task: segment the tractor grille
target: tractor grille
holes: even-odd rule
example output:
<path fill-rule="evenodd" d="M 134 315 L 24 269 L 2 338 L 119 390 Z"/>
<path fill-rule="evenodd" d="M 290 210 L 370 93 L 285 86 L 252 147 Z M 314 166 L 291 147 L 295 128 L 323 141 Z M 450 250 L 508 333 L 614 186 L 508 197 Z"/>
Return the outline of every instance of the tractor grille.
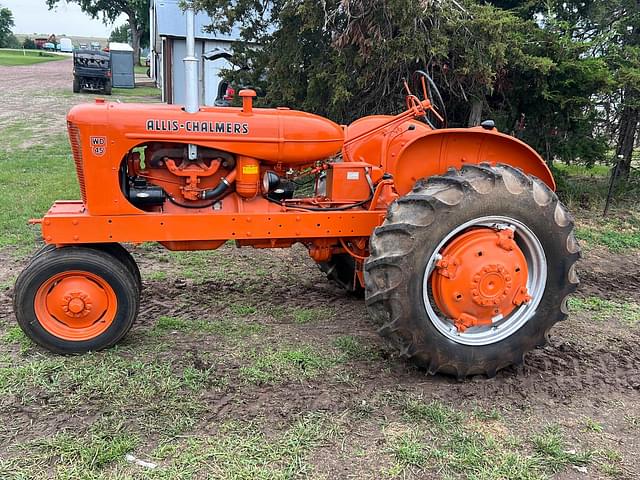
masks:
<path fill-rule="evenodd" d="M 85 180 L 83 168 L 82 148 L 81 141 L 80 132 L 77 126 L 70 122 L 68 122 L 68 130 L 71 147 L 74 160 L 83 203 L 86 203 L 86 193 Z"/>

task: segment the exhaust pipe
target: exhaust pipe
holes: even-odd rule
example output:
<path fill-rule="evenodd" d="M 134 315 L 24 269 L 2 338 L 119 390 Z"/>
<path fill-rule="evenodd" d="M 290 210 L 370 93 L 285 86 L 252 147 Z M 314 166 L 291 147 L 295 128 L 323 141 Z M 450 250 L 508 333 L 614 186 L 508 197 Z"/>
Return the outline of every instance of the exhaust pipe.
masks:
<path fill-rule="evenodd" d="M 186 88 L 185 97 L 185 111 L 189 113 L 197 113 L 199 109 L 198 82 L 198 60 L 195 56 L 195 16 L 192 4 L 189 3 L 186 9 L 186 56 L 183 60 L 185 69 L 185 84 Z"/>
<path fill-rule="evenodd" d="M 195 16 L 192 3 L 188 3 L 186 10 L 186 56 L 183 60 L 185 69 L 185 111 L 193 115 L 199 111 L 198 78 L 198 60 L 195 56 Z M 193 161 L 198 159 L 198 149 L 196 144 L 188 144 L 187 153 L 188 151 L 188 159 Z"/>

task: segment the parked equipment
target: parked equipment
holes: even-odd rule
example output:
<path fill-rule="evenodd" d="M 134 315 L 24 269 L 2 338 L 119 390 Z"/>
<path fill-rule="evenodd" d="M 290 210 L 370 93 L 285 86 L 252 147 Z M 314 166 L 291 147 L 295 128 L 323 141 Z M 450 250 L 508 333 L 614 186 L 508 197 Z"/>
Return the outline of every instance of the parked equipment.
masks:
<path fill-rule="evenodd" d="M 111 42 L 109 45 L 109 50 L 111 58 L 112 76 L 113 86 L 119 88 L 135 88 L 135 75 L 133 51 L 132 47 L 127 44 Z"/>
<path fill-rule="evenodd" d="M 61 52 L 70 53 L 74 51 L 74 49 L 72 41 L 70 38 L 61 38 L 59 42 Z"/>
<path fill-rule="evenodd" d="M 523 142 L 498 132 L 491 121 L 469 129 L 447 128 L 444 106 L 432 79 L 418 71 L 414 89 L 405 84 L 407 109 L 397 116 L 378 115 L 361 118 L 345 128 L 317 115 L 281 108 L 253 108 L 254 91 L 241 90 L 242 107 L 198 107 L 196 64 L 193 46 L 193 11 L 187 10 L 189 30 L 186 66 L 189 89 L 185 106 L 97 102 L 74 107 L 68 115 L 68 129 L 82 197 L 81 201 L 57 201 L 39 222 L 46 246 L 38 252 L 16 281 L 14 308 L 20 326 L 33 341 L 57 353 L 79 353 L 113 346 L 128 332 L 139 310 L 141 283 L 137 265 L 122 243 L 158 242 L 170 250 L 212 250 L 233 239 L 240 247 L 285 248 L 300 242 L 330 278 L 350 292 L 364 293 L 366 305 L 380 332 L 404 356 L 431 373 L 442 372 L 460 377 L 476 374 L 492 376 L 503 367 L 521 362 L 525 353 L 543 344 L 552 325 L 566 317 L 566 300 L 579 283 L 574 266 L 579 254 L 571 216 L 557 198 L 553 176 L 540 156 Z M 313 176 L 316 190 L 308 197 L 296 192 L 298 179 Z"/>
<path fill-rule="evenodd" d="M 74 64 L 73 77 L 73 92 L 78 93 L 85 91 L 100 92 L 110 96 L 112 92 L 112 85 L 111 62 L 109 53 L 93 50 L 76 50 L 73 55 Z"/>

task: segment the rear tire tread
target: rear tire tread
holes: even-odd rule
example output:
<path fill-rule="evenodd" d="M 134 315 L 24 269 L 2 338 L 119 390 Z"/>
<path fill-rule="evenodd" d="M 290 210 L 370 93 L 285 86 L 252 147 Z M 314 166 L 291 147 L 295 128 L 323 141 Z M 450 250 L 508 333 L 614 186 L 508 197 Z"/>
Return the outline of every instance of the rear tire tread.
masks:
<path fill-rule="evenodd" d="M 487 164 L 465 166 L 460 170 L 450 170 L 445 174 L 418 181 L 412 191 L 395 202 L 390 208 L 383 224 L 375 230 L 371 240 L 371 254 L 365 263 L 366 303 L 372 318 L 378 325 L 380 334 L 393 344 L 399 345 L 401 354 L 432 374 L 439 372 L 447 373 L 460 378 L 476 374 L 483 374 L 489 377 L 495 376 L 496 372 L 507 366 L 522 364 L 525 352 L 546 343 L 549 331 L 555 323 L 566 318 L 566 313 L 558 308 L 542 321 L 544 328 L 539 329 L 536 335 L 520 348 L 504 348 L 503 358 L 484 359 L 478 364 L 451 361 L 446 359 L 431 344 L 421 345 L 416 343 L 408 308 L 401 300 L 408 298 L 407 287 L 413 267 L 410 258 L 415 249 L 429 234 L 418 237 L 420 232 L 428 231 L 438 215 L 454 215 L 461 210 L 462 200 L 471 196 L 478 202 L 483 202 L 482 197 L 500 188 L 515 196 L 528 195 L 542 208 L 559 209 L 567 225 L 562 225 L 556 219 L 554 227 L 566 239 L 565 244 L 575 245 L 574 252 L 566 248 L 564 254 L 567 258 L 565 278 L 558 296 L 564 299 L 577 290 L 577 275 L 570 279 L 575 263 L 581 255 L 575 238 L 569 239 L 573 234 L 573 219 L 551 189 L 539 179 L 527 175 L 520 170 L 502 163 L 493 167 Z M 430 221 L 422 215 L 416 215 L 415 207 L 428 205 L 435 211 Z M 547 198 L 551 201 L 545 204 L 542 200 Z M 403 241 L 410 236 L 411 242 Z M 521 188 L 521 194 L 514 193 Z"/>

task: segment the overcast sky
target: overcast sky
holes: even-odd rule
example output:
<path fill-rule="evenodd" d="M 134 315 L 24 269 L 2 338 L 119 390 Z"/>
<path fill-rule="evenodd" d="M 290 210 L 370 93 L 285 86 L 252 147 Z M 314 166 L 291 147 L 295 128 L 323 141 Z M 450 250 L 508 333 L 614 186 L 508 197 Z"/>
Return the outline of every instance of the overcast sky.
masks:
<path fill-rule="evenodd" d="M 0 0 L 0 6 L 9 8 L 13 13 L 15 25 L 12 32 L 20 34 L 49 34 L 94 37 L 108 38 L 114 25 L 104 25 L 101 20 L 93 20 L 86 14 L 82 12 L 77 4 L 61 0 L 55 10 L 49 11 L 45 0 Z M 127 17 L 123 16 L 114 22 L 116 26 L 125 23 Z"/>

